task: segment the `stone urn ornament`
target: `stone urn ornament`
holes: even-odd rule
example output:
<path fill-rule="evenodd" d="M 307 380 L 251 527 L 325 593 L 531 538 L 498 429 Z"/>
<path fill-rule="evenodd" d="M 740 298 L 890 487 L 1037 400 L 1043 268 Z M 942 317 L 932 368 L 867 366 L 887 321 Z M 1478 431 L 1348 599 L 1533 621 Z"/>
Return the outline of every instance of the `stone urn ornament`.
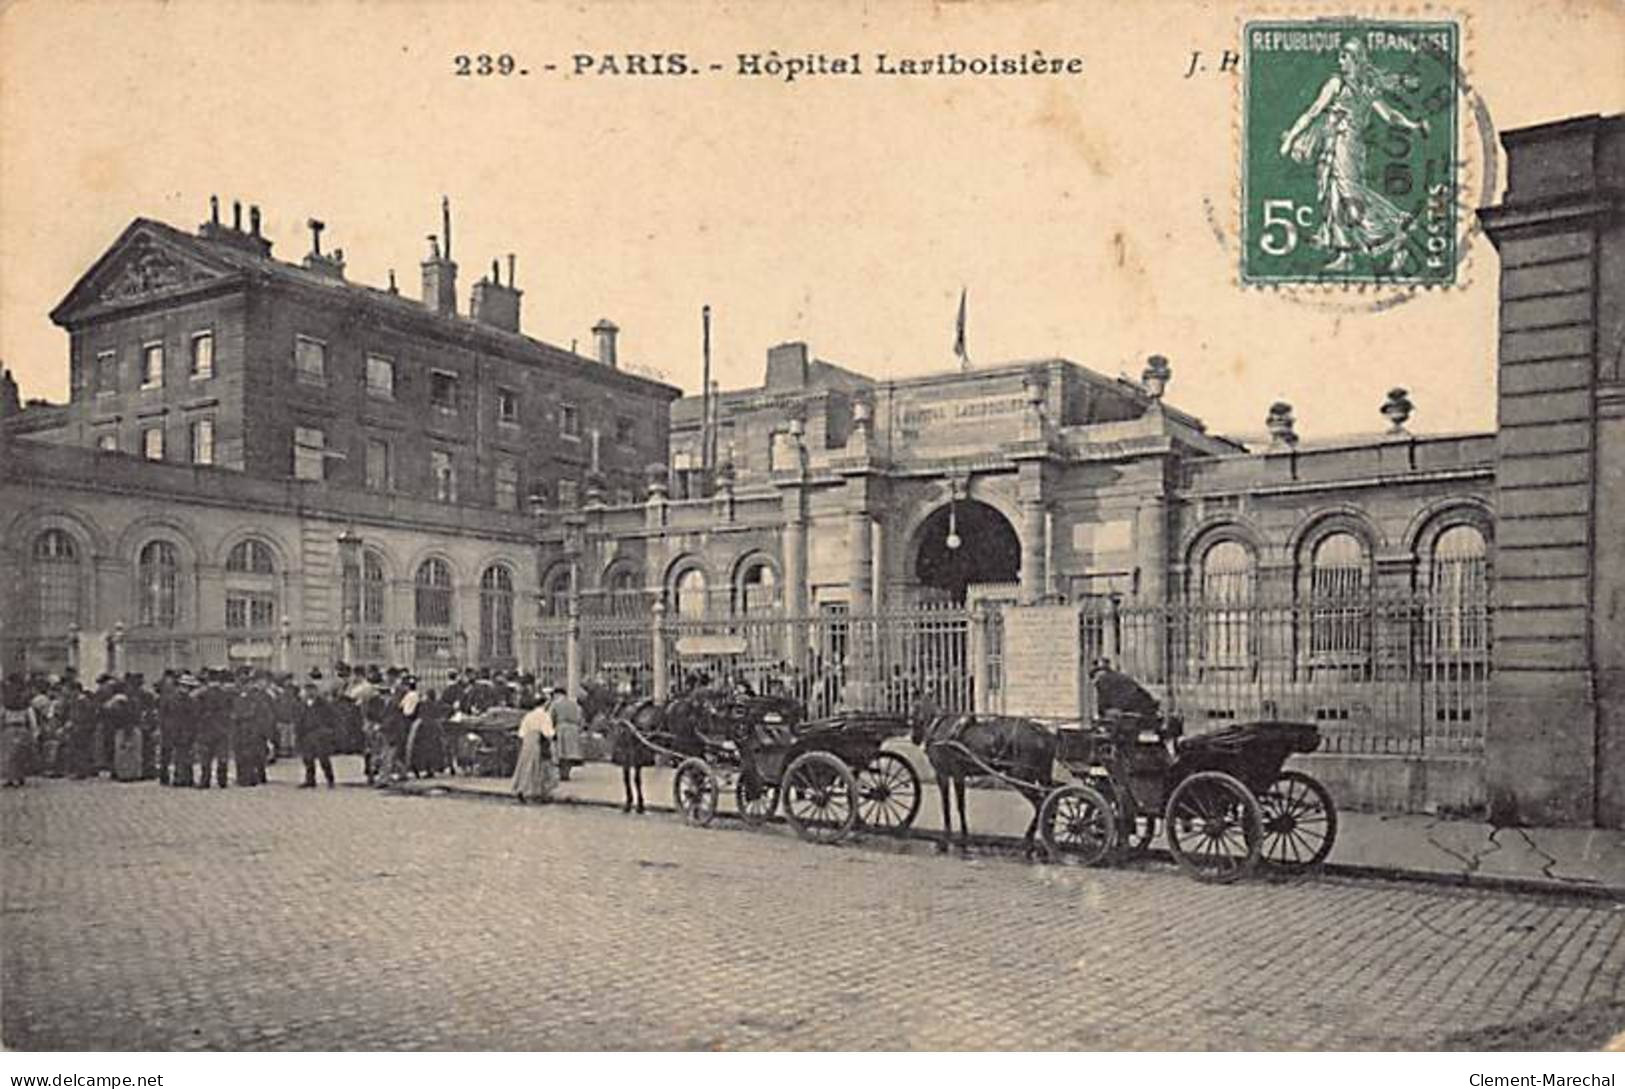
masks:
<path fill-rule="evenodd" d="M 1406 430 L 1405 425 L 1415 408 L 1408 396 L 1408 391 L 1402 388 L 1394 388 L 1389 391 L 1380 411 L 1391 423 L 1389 434 L 1403 434 Z"/>

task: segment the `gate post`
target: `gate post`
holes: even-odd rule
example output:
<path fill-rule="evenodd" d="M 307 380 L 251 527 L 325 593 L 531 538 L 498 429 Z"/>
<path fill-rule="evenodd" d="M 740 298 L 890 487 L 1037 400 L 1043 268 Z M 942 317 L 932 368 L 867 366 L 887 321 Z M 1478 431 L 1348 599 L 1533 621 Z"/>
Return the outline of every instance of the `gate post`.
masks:
<path fill-rule="evenodd" d="M 569 600 L 566 634 L 566 675 L 565 688 L 572 698 L 576 698 L 581 691 L 582 669 L 580 641 L 581 633 L 581 621 L 579 601 L 579 595 L 572 593 Z"/>
<path fill-rule="evenodd" d="M 984 601 L 980 607 L 970 614 L 967 626 L 973 642 L 972 663 L 972 712 L 977 713 L 995 713 L 1001 710 L 989 704 L 990 644 L 997 606 Z"/>
<path fill-rule="evenodd" d="M 81 656 L 80 647 L 81 631 L 78 624 L 74 623 L 69 626 L 66 652 L 67 656 L 67 666 L 79 673 Z"/>
<path fill-rule="evenodd" d="M 651 612 L 652 617 L 651 632 L 653 641 L 651 658 L 654 675 L 652 697 L 658 703 L 665 703 L 669 695 L 669 679 L 664 631 L 664 622 L 666 606 L 662 597 L 656 595 Z"/>

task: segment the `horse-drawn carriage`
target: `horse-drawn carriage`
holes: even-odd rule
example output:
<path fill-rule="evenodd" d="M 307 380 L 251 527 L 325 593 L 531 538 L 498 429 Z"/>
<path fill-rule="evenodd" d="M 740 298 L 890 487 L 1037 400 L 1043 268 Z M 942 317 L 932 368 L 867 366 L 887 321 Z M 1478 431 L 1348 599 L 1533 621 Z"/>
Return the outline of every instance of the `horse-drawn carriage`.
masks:
<path fill-rule="evenodd" d="M 1148 849 L 1161 821 L 1171 854 L 1185 871 L 1204 881 L 1231 881 L 1250 873 L 1260 860 L 1283 869 L 1302 870 L 1323 862 L 1332 849 L 1337 829 L 1336 807 L 1325 787 L 1308 774 L 1282 768 L 1289 755 L 1315 751 L 1321 740 L 1314 725 L 1275 721 L 1240 724 L 1186 739 L 1178 717 L 1163 717 L 1150 726 L 1138 716 L 1111 717 L 1083 725 L 1047 723 L 1009 716 L 961 716 L 940 721 L 919 735 L 942 783 L 972 775 L 988 775 L 1023 793 L 1036 809 L 1027 837 L 1029 848 L 1036 829 L 1051 857 L 1094 865 L 1128 851 Z M 1057 767 L 1070 772 L 1070 782 L 1057 779 Z M 959 816 L 965 825 L 962 785 Z M 944 790 L 945 829 L 950 827 Z"/>
<path fill-rule="evenodd" d="M 740 818 L 755 827 L 769 820 L 782 803 L 785 819 L 803 839 L 835 843 L 861 828 L 890 832 L 906 831 L 919 812 L 920 777 L 906 758 L 881 748 L 888 739 L 908 734 L 908 722 L 897 716 L 854 712 L 806 722 L 802 705 L 787 697 L 761 696 L 703 689 L 675 698 L 663 707 L 646 701 L 622 721 L 642 745 L 675 763 L 674 804 L 687 822 L 705 826 L 714 818 L 722 792 L 732 790 Z"/>
<path fill-rule="evenodd" d="M 452 752 L 454 762 L 459 774 L 471 776 L 508 776 L 513 774 L 520 746 L 517 729 L 524 712 L 519 709 L 502 706 L 489 708 L 477 715 L 457 713 L 447 722 L 447 734 L 454 738 Z"/>

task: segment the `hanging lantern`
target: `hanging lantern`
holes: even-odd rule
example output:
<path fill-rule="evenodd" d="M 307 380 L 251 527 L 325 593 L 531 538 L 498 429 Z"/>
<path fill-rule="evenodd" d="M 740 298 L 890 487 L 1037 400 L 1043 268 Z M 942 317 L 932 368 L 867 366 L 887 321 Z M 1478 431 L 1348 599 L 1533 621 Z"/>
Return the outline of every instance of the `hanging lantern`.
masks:
<path fill-rule="evenodd" d="M 961 538 L 957 532 L 956 523 L 956 513 L 954 503 L 952 499 L 950 501 L 948 529 L 945 544 L 950 551 L 958 550 L 961 546 L 962 542 Z"/>

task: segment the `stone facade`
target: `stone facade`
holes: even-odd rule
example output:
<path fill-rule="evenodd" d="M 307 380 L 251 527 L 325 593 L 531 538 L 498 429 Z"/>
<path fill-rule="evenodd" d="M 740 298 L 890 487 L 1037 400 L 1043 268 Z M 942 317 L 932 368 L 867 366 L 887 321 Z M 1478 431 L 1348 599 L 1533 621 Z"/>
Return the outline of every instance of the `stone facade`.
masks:
<path fill-rule="evenodd" d="M 762 386 L 669 402 L 675 391 L 616 369 L 614 325 L 600 322 L 596 363 L 516 336 L 519 291 L 495 269 L 477 292 L 475 321 L 457 318 L 449 249 L 424 261 L 424 303 L 346 286 L 320 252 L 261 281 L 215 270 L 267 264 L 256 234 L 205 225 L 203 241 L 139 220 L 57 311 L 73 339 L 74 401 L 63 411 L 13 416 L 5 488 L 6 630 L 14 646 L 41 637 L 41 612 L 135 639 L 155 575 L 140 551 L 157 535 L 173 539 L 184 578 L 170 627 L 220 631 L 232 594 L 277 593 L 284 657 L 299 638 L 334 656 L 435 663 L 515 661 L 582 677 L 583 628 L 618 617 L 614 638 L 644 643 L 663 691 L 668 631 L 749 642 L 754 623 L 787 625 L 763 655 L 794 672 L 840 675 L 823 696 L 873 704 L 955 672 L 964 707 L 1087 712 L 1081 669 L 1097 653 L 1117 658 L 1203 727 L 1270 713 L 1315 720 L 1328 740 L 1315 768 L 1347 802 L 1389 808 L 1489 807 L 1504 819 L 1618 825 L 1625 816 L 1625 564 L 1608 531 L 1625 521 L 1620 215 L 1625 121 L 1591 117 L 1505 134 L 1511 174 L 1504 204 L 1481 215 L 1503 258 L 1498 432 L 1412 435 L 1406 391 L 1373 397 L 1371 435 L 1332 443 L 1301 443 L 1289 404 L 1260 412 L 1271 439 L 1256 450 L 1218 436 L 1168 402 L 1177 369 L 1155 356 L 1135 381 L 1053 357 L 889 381 L 815 358 L 804 343 L 769 349 Z M 111 419 L 124 451 L 147 419 L 177 429 L 200 412 L 218 412 L 215 466 L 189 468 L 45 447 L 39 438 L 90 446 Z M 139 369 L 147 344 L 182 345 L 203 326 L 218 335 L 214 378 L 179 374 L 143 391 L 137 369 L 98 390 L 101 352 Z M 333 435 L 334 465 L 321 481 L 294 480 L 290 433 L 300 427 Z M 367 486 L 364 439 L 391 435 L 404 456 L 388 490 Z M 528 518 L 497 499 L 494 463 L 522 458 L 521 492 L 547 497 Z M 69 609 L 40 588 L 61 584 L 62 547 L 77 549 L 86 588 Z M 447 448 L 460 486 L 456 502 L 437 502 L 426 451 Z M 299 335 L 327 343 L 328 384 L 300 383 Z M 365 356 L 396 359 L 394 400 L 368 395 Z M 250 536 L 266 544 L 270 573 L 228 570 L 233 550 Z M 511 443 L 501 418 L 506 389 L 524 413 Z M 451 405 L 427 386 L 439 370 L 455 382 Z M 341 572 L 366 575 L 365 603 Z"/>

